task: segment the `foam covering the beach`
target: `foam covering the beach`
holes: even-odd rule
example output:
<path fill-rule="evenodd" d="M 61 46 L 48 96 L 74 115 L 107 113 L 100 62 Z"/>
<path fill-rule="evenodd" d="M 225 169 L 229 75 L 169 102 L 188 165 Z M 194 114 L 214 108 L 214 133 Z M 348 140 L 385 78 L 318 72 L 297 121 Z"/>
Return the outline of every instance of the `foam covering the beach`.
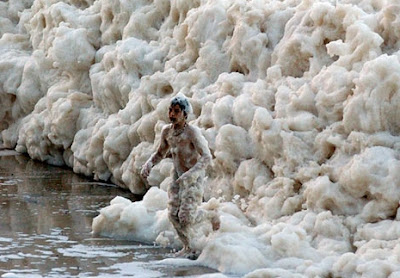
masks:
<path fill-rule="evenodd" d="M 167 217 L 167 192 L 172 162 L 169 157 L 154 167 L 147 182 L 140 177 L 140 169 L 158 144 L 161 129 L 168 121 L 169 99 L 179 93 L 187 96 L 194 110 L 188 122 L 200 128 L 211 149 L 213 160 L 207 171 L 203 209 L 216 211 L 221 217 L 221 227 L 215 233 L 208 222 L 198 224 L 195 232 L 197 246 L 202 252 L 197 262 L 224 272 L 254 277 L 400 277 L 400 0 L 394 0 L 153 0 L 64 0 L 14 0 L 0 3 L 0 142 L 4 147 L 28 154 L 31 158 L 55 165 L 67 165 L 75 172 L 103 181 L 109 181 L 136 194 L 145 194 L 142 201 L 134 202 L 118 196 L 93 221 L 93 233 L 118 238 L 125 238 L 179 248 L 181 244 Z"/>

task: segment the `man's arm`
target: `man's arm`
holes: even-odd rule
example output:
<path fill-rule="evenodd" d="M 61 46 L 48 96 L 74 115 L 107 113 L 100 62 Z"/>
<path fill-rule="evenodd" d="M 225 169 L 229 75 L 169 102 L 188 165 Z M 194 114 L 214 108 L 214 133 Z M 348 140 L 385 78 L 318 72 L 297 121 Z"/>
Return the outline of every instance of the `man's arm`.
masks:
<path fill-rule="evenodd" d="M 169 148 L 169 146 L 167 140 L 166 141 L 168 130 L 168 126 L 162 129 L 159 147 L 158 147 L 157 151 L 150 156 L 150 157 L 142 167 L 141 171 L 141 175 L 145 180 L 149 175 L 152 168 L 152 167 L 159 163 L 165 156 Z"/>

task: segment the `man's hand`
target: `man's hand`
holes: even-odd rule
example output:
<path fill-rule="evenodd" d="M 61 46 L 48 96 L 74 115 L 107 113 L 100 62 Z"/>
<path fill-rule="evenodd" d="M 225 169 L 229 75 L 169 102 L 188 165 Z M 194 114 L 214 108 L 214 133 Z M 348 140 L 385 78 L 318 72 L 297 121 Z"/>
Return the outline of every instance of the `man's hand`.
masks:
<path fill-rule="evenodd" d="M 152 163 L 150 162 L 148 162 L 144 164 L 141 169 L 141 173 L 140 173 L 143 178 L 146 179 L 149 175 L 152 167 Z"/>
<path fill-rule="evenodd" d="M 182 182 L 182 184 L 186 183 L 189 179 L 190 175 L 187 173 L 185 173 L 181 175 L 176 181 L 176 183 L 181 184 Z"/>

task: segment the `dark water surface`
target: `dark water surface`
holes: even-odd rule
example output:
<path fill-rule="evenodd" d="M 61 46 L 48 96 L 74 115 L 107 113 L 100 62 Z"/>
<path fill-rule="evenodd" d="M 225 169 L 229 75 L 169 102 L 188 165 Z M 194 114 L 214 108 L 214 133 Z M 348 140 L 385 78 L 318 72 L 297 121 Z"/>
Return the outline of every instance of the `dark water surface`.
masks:
<path fill-rule="evenodd" d="M 157 246 L 143 245 L 137 242 L 92 237 L 91 232 L 92 219 L 98 215 L 99 209 L 109 205 L 110 200 L 117 196 L 122 196 L 133 201 L 134 196 L 129 192 L 113 186 L 91 180 L 85 177 L 73 173 L 70 169 L 55 167 L 34 161 L 23 155 L 17 155 L 13 151 L 0 150 L 0 277 L 162 277 L 198 277 L 215 271 L 194 264 L 190 265 L 164 265 L 157 262 L 171 256 L 171 250 Z"/>

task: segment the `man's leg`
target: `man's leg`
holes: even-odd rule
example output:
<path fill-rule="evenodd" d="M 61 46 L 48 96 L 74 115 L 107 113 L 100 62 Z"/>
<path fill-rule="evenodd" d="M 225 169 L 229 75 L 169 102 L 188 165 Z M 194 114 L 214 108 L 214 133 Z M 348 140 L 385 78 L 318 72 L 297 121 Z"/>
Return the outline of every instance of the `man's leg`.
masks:
<path fill-rule="evenodd" d="M 187 234 L 183 232 L 182 226 L 179 220 L 180 201 L 180 186 L 175 182 L 176 178 L 174 175 L 173 180 L 168 189 L 169 202 L 168 203 L 168 214 L 170 222 L 171 222 L 175 229 L 183 245 L 183 249 L 176 255 L 182 255 L 187 252 L 188 252 L 189 246 L 189 241 L 186 235 Z"/>
<path fill-rule="evenodd" d="M 210 221 L 213 230 L 215 231 L 220 228 L 220 220 L 218 214 L 214 211 L 210 211 L 199 208 L 199 205 L 201 205 L 203 198 L 204 191 L 203 188 L 203 176 L 200 176 L 194 184 L 185 186 L 185 190 L 181 194 L 181 202 L 180 209 L 178 214 L 181 225 L 184 224 L 189 227 L 194 224 L 199 223 L 205 220 Z"/>
<path fill-rule="evenodd" d="M 203 193 L 202 184 L 202 178 L 200 178 L 194 183 L 190 184 L 186 184 L 181 187 L 180 206 L 178 214 L 179 222 L 181 226 L 181 230 L 184 235 L 188 240 L 190 252 L 196 252 L 190 242 L 190 234 L 192 226 L 196 221 L 197 215 L 197 207 L 201 204 L 202 200 Z"/>

